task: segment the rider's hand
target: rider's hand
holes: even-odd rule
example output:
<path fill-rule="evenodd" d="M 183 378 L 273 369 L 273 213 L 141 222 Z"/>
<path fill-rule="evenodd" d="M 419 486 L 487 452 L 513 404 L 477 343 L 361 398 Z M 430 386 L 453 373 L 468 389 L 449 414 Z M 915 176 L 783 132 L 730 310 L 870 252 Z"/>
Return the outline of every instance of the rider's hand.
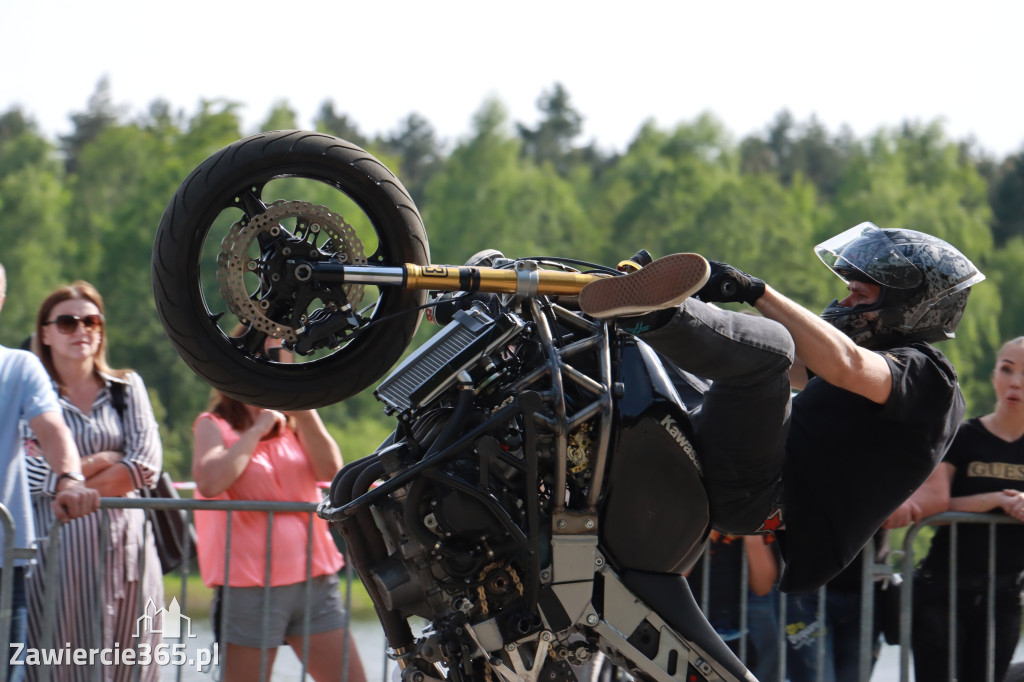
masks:
<path fill-rule="evenodd" d="M 710 274 L 708 282 L 694 295 L 702 301 L 711 303 L 734 302 L 743 302 L 753 305 L 765 293 L 765 283 L 761 280 L 741 271 L 734 267 L 725 263 L 709 260 Z"/>

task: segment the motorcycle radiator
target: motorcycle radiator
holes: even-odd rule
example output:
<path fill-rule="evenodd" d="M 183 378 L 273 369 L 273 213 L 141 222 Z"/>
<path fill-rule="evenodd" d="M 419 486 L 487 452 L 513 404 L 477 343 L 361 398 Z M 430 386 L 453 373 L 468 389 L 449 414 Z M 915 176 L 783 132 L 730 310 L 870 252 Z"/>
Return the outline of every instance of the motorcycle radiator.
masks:
<path fill-rule="evenodd" d="M 387 414 L 416 412 L 454 384 L 459 373 L 471 367 L 483 357 L 514 338 L 526 326 L 521 319 L 505 314 L 493 318 L 477 307 L 466 311 L 457 311 L 452 321 L 398 366 L 374 391 L 374 395 L 385 404 Z"/>

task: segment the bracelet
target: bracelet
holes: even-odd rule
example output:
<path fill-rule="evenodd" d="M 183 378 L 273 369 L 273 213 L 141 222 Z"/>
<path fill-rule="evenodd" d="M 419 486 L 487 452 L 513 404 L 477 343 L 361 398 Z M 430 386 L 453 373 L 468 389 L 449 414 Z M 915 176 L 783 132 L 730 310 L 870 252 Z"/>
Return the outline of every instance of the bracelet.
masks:
<path fill-rule="evenodd" d="M 67 479 L 74 481 L 81 485 L 85 485 L 86 477 L 80 472 L 64 472 L 58 476 L 55 486 L 55 492 L 61 492 L 56 488 L 58 488 L 62 480 Z"/>

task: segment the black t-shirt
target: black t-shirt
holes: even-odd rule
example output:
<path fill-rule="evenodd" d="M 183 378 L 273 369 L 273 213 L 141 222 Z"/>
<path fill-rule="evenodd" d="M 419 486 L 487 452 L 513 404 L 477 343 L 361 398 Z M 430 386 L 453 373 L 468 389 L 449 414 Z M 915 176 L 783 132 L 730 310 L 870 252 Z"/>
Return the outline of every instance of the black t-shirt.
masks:
<path fill-rule="evenodd" d="M 964 403 L 953 367 L 941 353 L 927 343 L 916 343 L 879 352 L 889 364 L 893 382 L 891 394 L 883 406 L 814 377 L 794 399 L 783 473 L 786 529 L 779 541 L 786 564 L 780 587 L 784 591 L 808 591 L 820 587 L 848 565 L 891 513 L 921 485 L 941 461 L 964 415 Z"/>
<path fill-rule="evenodd" d="M 859 553 L 848 566 L 828 582 L 827 587 L 828 591 L 836 591 L 859 594 L 861 590 L 864 553 Z M 874 537 L 874 554 L 871 558 L 874 565 L 887 564 L 891 551 L 889 546 L 890 540 L 890 530 L 879 530 Z"/>
<path fill-rule="evenodd" d="M 944 461 L 955 467 L 950 496 L 958 497 L 1010 489 L 1024 490 L 1024 438 L 1011 442 L 1004 441 L 987 430 L 977 417 L 963 423 Z M 988 571 L 989 524 L 958 524 L 958 546 L 957 557 L 960 575 L 976 577 L 986 575 Z M 996 572 L 1000 575 L 1014 575 L 1024 571 L 1024 526 L 1012 524 L 996 526 Z M 936 574 L 949 575 L 950 526 L 940 526 L 936 531 L 929 553 L 921 566 Z"/>

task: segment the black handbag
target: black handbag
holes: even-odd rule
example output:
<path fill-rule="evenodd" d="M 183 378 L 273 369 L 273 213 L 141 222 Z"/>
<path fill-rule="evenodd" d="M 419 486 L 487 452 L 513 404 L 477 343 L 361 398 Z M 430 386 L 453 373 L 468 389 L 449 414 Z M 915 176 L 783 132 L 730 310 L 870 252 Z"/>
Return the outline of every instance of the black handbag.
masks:
<path fill-rule="evenodd" d="M 179 568 L 183 563 L 196 557 L 196 537 L 194 528 L 189 524 L 186 510 L 177 509 L 155 509 L 151 508 L 146 510 L 147 518 L 151 525 L 156 549 L 159 557 L 163 573 L 167 574 Z M 162 472 L 156 483 L 152 488 L 141 491 L 143 497 L 151 499 L 180 499 L 168 472 Z"/>
<path fill-rule="evenodd" d="M 180 567 L 183 563 L 196 557 L 196 536 L 194 528 L 189 524 L 187 511 L 179 509 L 160 509 L 148 508 L 145 513 L 151 527 L 155 545 L 164 575 Z M 139 490 L 142 498 L 155 499 L 180 499 L 169 474 L 164 470 L 152 488 Z M 125 407 L 125 385 L 119 382 L 112 382 L 110 386 L 112 405 L 123 422 Z"/>

